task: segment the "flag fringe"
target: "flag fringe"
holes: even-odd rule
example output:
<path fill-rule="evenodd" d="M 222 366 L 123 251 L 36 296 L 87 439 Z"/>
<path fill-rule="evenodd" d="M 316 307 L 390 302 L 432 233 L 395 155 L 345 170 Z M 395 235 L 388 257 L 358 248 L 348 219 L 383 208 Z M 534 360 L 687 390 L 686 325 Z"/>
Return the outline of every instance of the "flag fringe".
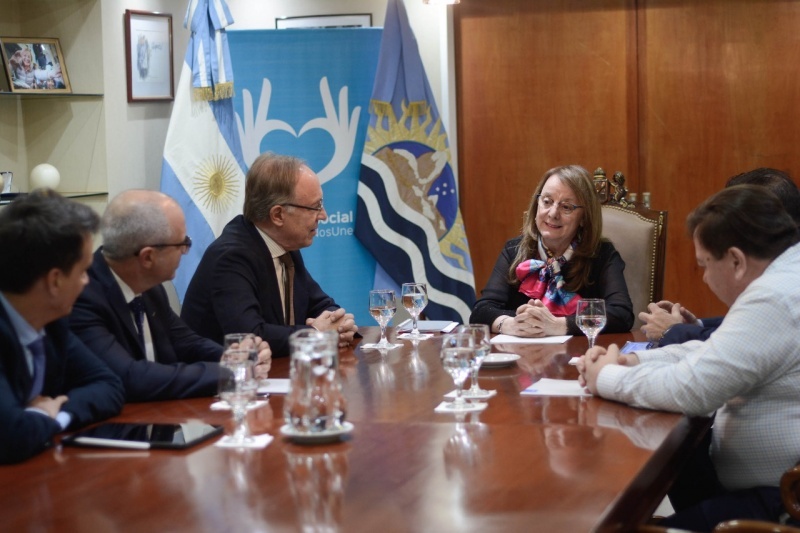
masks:
<path fill-rule="evenodd" d="M 225 82 L 223 83 L 216 84 L 214 88 L 210 87 L 195 87 L 192 89 L 193 93 L 193 100 L 211 101 L 232 98 L 234 95 L 234 87 L 233 82 Z"/>

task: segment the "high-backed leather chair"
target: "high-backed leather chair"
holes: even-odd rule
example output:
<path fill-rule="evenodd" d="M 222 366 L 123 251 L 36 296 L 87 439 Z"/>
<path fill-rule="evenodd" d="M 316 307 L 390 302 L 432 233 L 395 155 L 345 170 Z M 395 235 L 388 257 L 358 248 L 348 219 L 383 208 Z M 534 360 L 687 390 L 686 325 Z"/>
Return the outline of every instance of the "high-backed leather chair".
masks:
<path fill-rule="evenodd" d="M 665 264 L 667 225 L 667 212 L 650 209 L 640 205 L 635 205 L 626 199 L 627 192 L 624 175 L 620 172 L 616 172 L 611 180 L 607 180 L 605 172 L 601 167 L 594 172 L 595 187 L 602 203 L 603 227 L 603 236 L 611 241 L 620 254 L 625 263 L 624 276 L 633 305 L 633 310 L 635 315 L 644 310 L 650 302 L 662 300 Z M 634 324 L 634 331 L 642 325 L 637 317 Z"/>

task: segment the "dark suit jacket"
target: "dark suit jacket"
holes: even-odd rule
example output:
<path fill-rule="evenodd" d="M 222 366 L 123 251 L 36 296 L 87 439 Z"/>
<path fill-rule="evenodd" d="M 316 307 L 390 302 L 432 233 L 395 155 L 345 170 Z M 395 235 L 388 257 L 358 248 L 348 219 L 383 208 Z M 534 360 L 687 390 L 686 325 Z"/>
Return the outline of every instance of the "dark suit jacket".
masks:
<path fill-rule="evenodd" d="M 673 344 L 681 344 L 693 340 L 698 340 L 703 341 L 707 340 L 710 336 L 721 324 L 724 317 L 715 317 L 702 319 L 703 326 L 688 324 L 676 324 L 668 329 L 658 343 L 659 346 L 665 346 Z"/>
<path fill-rule="evenodd" d="M 315 318 L 325 311 L 339 308 L 332 299 L 324 293 L 305 268 L 301 253 L 291 252 L 295 267 L 293 290 L 296 326 L 286 326 L 275 267 L 268 247 L 254 225 L 239 215 L 227 224 L 219 238 L 208 247 L 189 285 L 182 308 L 181 316 L 190 327 L 219 342 L 223 340 L 225 333 L 251 332 L 268 341 L 274 356 L 283 356 L 289 353 L 288 338 L 291 333 L 303 327 L 307 318 Z"/>
<path fill-rule="evenodd" d="M 64 394 L 70 399 L 62 406 L 62 410 L 71 414 L 70 430 L 119 414 L 124 402 L 124 392 L 120 381 L 68 328 L 66 318 L 54 322 L 45 327 L 46 367 L 42 395 L 53 397 Z M 28 369 L 23 348 L 4 308 L 0 304 L 0 464 L 19 462 L 40 452 L 52 444 L 52 437 L 62 430 L 54 419 L 39 413 L 25 410 L 32 385 L 32 378 Z"/>
<path fill-rule="evenodd" d="M 198 335 L 188 327 L 171 309 L 165 289 L 160 285 L 142 293 L 153 342 L 155 361 L 148 361 L 140 344 L 130 310 L 119 286 L 104 258 L 100 248 L 95 253 L 93 264 L 88 272 L 90 280 L 75 304 L 70 319 L 70 328 L 123 380 L 127 401 L 148 401 L 213 395 L 217 391 L 220 368 L 218 364 L 222 353 L 222 346 Z"/>
<path fill-rule="evenodd" d="M 577 292 L 584 298 L 605 298 L 606 306 L 607 324 L 601 333 L 618 333 L 631 331 L 634 320 L 632 305 L 624 278 L 624 262 L 612 243 L 605 241 L 601 244 L 592 265 L 589 278 L 592 283 Z M 496 318 L 502 315 L 515 316 L 517 307 L 528 302 L 529 298 L 518 291 L 518 286 L 513 286 L 507 282 L 508 271 L 517 253 L 521 237 L 507 241 L 497 261 L 481 297 L 476 303 L 470 318 L 470 323 L 492 324 Z M 583 335 L 573 316 L 567 316 L 567 333 L 571 335 Z M 566 264 L 563 271 L 566 276 L 570 265 Z"/>

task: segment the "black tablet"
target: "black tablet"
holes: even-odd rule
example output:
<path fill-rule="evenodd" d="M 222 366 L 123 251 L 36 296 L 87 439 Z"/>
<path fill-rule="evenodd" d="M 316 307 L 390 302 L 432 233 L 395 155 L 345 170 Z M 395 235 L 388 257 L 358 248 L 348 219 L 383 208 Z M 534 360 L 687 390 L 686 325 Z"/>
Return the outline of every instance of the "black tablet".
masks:
<path fill-rule="evenodd" d="M 196 421 L 179 424 L 116 423 L 105 423 L 64 437 L 61 442 L 66 445 L 121 448 L 134 449 L 184 449 L 223 433 L 223 427 L 211 425 Z"/>

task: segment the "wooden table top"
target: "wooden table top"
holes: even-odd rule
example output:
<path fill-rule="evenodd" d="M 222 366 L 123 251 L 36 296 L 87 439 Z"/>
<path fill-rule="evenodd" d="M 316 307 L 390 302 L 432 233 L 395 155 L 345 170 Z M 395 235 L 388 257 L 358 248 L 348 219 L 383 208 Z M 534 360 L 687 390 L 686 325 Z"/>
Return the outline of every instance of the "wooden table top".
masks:
<path fill-rule="evenodd" d="M 440 336 L 420 343 L 416 352 L 408 341 L 385 356 L 356 348 L 340 352 L 340 366 L 353 434 L 341 442 L 314 446 L 293 444 L 281 437 L 283 396 L 272 394 L 266 407 L 249 412 L 252 432 L 274 434 L 275 440 L 263 450 L 222 449 L 209 442 L 187 450 L 128 451 L 58 446 L 22 464 L 0 467 L 0 521 L 5 531 L 345 531 L 349 532 L 540 531 L 554 532 L 617 531 L 644 520 L 660 501 L 683 458 L 707 428 L 707 420 L 636 409 L 597 398 L 520 396 L 520 391 L 541 377 L 576 379 L 578 373 L 567 361 L 586 350 L 586 339 L 580 336 L 560 345 L 494 345 L 492 351 L 517 352 L 522 358 L 512 367 L 480 370 L 480 387 L 498 390 L 485 411 L 461 417 L 433 412 L 443 395 L 455 387 L 439 361 Z M 177 401 L 128 404 L 114 421 L 179 423 L 193 418 L 231 428 L 230 413 L 209 410 L 212 397 Z M 288 376 L 288 359 L 275 359 L 271 378 Z M 639 339 L 638 334 L 600 336 L 599 344 Z M 378 327 L 363 328 L 364 342 L 376 342 Z"/>

